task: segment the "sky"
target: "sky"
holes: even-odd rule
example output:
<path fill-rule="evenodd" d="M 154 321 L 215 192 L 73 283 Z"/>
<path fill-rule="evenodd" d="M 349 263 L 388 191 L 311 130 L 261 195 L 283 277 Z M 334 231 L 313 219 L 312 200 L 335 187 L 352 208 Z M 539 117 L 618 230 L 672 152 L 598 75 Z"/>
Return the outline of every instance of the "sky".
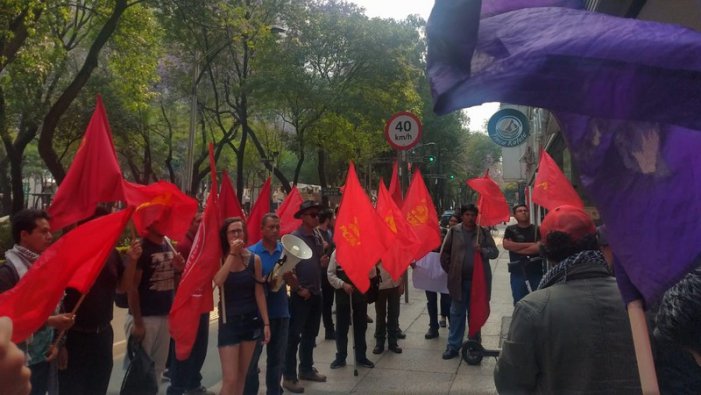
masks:
<path fill-rule="evenodd" d="M 433 0 L 350 0 L 349 2 L 354 3 L 364 8 L 368 17 L 374 17 L 402 19 L 411 14 L 417 14 L 427 21 L 434 2 Z M 464 110 L 470 118 L 470 130 L 480 130 L 485 123 L 498 109 L 500 103 L 488 103 L 474 107 Z"/>

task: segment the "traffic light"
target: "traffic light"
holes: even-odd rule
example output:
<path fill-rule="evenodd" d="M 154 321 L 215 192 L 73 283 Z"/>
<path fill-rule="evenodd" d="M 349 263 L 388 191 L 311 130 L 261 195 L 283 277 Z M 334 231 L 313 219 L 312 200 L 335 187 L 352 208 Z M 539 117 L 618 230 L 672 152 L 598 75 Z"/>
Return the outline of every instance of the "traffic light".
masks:
<path fill-rule="evenodd" d="M 428 164 L 432 164 L 435 163 L 436 159 L 436 156 L 432 155 L 429 155 L 427 158 Z"/>
<path fill-rule="evenodd" d="M 452 180 L 456 179 L 455 178 L 455 176 L 451 174 L 450 176 L 449 174 L 449 179 Z"/>

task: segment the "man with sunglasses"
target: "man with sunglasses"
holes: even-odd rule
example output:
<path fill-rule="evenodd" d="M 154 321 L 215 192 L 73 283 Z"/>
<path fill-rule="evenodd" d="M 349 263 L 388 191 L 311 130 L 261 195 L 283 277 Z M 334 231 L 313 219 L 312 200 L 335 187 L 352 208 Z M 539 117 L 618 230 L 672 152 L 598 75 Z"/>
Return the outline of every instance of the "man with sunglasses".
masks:
<path fill-rule="evenodd" d="M 314 343 L 320 328 L 322 306 L 321 283 L 322 259 L 329 259 L 323 256 L 323 238 L 316 228 L 319 224 L 320 204 L 314 201 L 308 200 L 300 204 L 300 209 L 295 213 L 294 217 L 302 220 L 302 225 L 293 234 L 306 242 L 313 252 L 312 258 L 300 261 L 296 266 L 295 271 L 299 283 L 291 291 L 289 304 L 290 310 L 290 317 L 289 331 L 283 387 L 294 394 L 304 392 L 304 388 L 298 380 L 325 382 L 327 378 L 319 373 L 314 367 L 313 357 Z M 299 374 L 297 376 L 297 353 L 299 347 Z"/>

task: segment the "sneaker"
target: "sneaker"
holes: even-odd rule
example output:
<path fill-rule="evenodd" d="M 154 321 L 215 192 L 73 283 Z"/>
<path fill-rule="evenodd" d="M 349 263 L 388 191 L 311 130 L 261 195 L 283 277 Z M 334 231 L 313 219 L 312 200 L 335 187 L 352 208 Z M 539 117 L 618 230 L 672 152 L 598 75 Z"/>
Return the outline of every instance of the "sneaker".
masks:
<path fill-rule="evenodd" d="M 336 369 L 347 366 L 346 365 L 346 361 L 341 359 L 335 359 L 330 365 L 330 369 Z"/>
<path fill-rule="evenodd" d="M 402 348 L 395 344 L 396 345 L 389 345 L 388 349 L 393 352 L 399 354 L 403 352 Z"/>
<path fill-rule="evenodd" d="M 184 395 L 216 395 L 213 391 L 208 391 L 206 387 L 202 386 L 198 387 L 199 388 L 189 390 L 185 392 L 184 391 Z"/>
<path fill-rule="evenodd" d="M 439 325 L 441 328 L 445 328 L 447 326 L 446 323 L 446 318 L 444 317 L 439 321 Z"/>
<path fill-rule="evenodd" d="M 284 379 L 282 385 L 284 389 L 292 393 L 304 393 L 304 387 L 300 384 L 298 380 Z"/>
<path fill-rule="evenodd" d="M 357 365 L 367 368 L 373 368 L 375 367 L 374 363 L 366 358 L 362 358 L 362 359 L 357 360 Z"/>
<path fill-rule="evenodd" d="M 326 376 L 323 375 L 319 373 L 318 372 L 315 368 L 310 372 L 300 372 L 299 377 L 300 381 L 301 380 L 320 382 L 326 382 Z"/>
<path fill-rule="evenodd" d="M 438 329 L 432 328 L 431 327 L 425 335 L 425 339 L 433 339 L 438 337 L 439 335 Z"/>
<path fill-rule="evenodd" d="M 397 335 L 397 338 L 400 339 L 406 339 L 407 335 L 400 329 Z"/>
<path fill-rule="evenodd" d="M 373 350 L 372 349 L 373 354 L 382 354 L 384 351 L 384 345 L 381 345 L 379 344 L 375 346 Z"/>
<path fill-rule="evenodd" d="M 450 348 L 446 348 L 445 352 L 442 355 L 442 359 L 447 360 L 452 359 L 458 356 L 459 355 L 458 351 L 454 350 L 453 350 Z"/>

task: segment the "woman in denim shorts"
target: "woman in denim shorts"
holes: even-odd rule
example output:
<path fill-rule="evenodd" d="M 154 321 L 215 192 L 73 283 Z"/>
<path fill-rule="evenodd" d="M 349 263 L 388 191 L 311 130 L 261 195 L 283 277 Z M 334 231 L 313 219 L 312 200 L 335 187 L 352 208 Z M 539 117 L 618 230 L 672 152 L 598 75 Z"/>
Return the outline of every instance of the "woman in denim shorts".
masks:
<path fill-rule="evenodd" d="M 246 374 L 257 342 L 263 336 L 263 343 L 267 344 L 270 338 L 270 329 L 266 302 L 263 285 L 262 268 L 259 257 L 247 250 L 245 246 L 247 239 L 246 228 L 243 218 L 233 217 L 225 220 L 220 232 L 223 260 L 222 266 L 214 278 L 214 282 L 221 290 L 218 339 L 218 345 L 222 370 L 222 381 L 221 394 L 243 394 Z"/>

